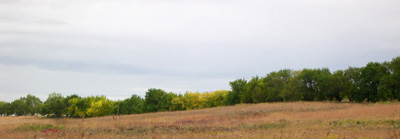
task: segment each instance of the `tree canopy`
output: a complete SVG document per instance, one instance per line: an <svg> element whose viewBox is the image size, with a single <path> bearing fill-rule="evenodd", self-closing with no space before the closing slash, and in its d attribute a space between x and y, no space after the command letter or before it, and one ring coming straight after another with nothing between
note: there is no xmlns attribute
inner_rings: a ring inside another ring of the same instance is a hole
<svg viewBox="0 0 400 139"><path fill-rule="evenodd" d="M295 70L285 69L269 73L265 77L259 76L254 76L248 81L242 78L229 82L231 90L218 90L210 92L187 92L183 94L178 94L171 92L167 92L161 89L152 88L148 89L144 98L134 95L124 100L115 101L107 99L106 96L90 96L84 97L74 94L65 97L59 93L53 93L49 94L47 99L43 102L34 95L29 94L11 102L0 101L0 116L17 115L15 116L28 115L37 115L39 114L50 117L91 117L122 114L136 114L150 112L189 110L222 106L233 105L241 103L255 103L274 102L297 101L341 101L346 100L352 102L371 102L400 100L400 57L396 57L389 61L381 63L377 62L370 62L364 67L350 67L343 70L331 71L327 68L309 69Z"/></svg>

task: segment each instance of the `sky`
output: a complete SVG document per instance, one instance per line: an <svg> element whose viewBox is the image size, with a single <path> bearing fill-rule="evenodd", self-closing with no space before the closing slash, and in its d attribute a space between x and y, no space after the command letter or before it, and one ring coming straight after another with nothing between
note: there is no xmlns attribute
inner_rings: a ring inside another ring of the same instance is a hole
<svg viewBox="0 0 400 139"><path fill-rule="evenodd" d="M81 96L104 95L113 100L122 100L134 94L144 97L148 88L160 88L166 91L183 94L187 91L198 91L202 92L229 89L229 82L239 78L251 79L252 76L264 76L270 72L285 69L299 70L305 68L328 68L333 71L354 66L359 67L364 66L369 62L379 62L388 61L400 55L400 1L396 0L277 0L134 0L130 1L122 0L34 0L0 0L0 100L9 102L32 93L43 101L54 91L63 95L77 94Z"/></svg>

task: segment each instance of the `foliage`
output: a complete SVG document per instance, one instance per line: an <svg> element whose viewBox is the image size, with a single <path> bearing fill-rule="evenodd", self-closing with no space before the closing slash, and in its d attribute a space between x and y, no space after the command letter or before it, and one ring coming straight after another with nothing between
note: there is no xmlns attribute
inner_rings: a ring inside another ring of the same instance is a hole
<svg viewBox="0 0 400 139"><path fill-rule="evenodd" d="M49 94L49 95L46 101L44 103L42 108L41 106L41 114L43 115L47 115L57 117L61 117L64 113L63 114L65 107L66 109L66 104L63 103L63 101L64 97L59 93L55 93L56 92Z"/></svg>
<svg viewBox="0 0 400 139"><path fill-rule="evenodd" d="M69 111L69 107L71 107L71 103L69 103L70 100L75 99L81 99L81 97L76 94L73 94L68 96L63 99L63 103L65 106L63 112L64 113L65 113L67 117L73 117L75 111L73 110Z"/></svg>
<svg viewBox="0 0 400 139"><path fill-rule="evenodd" d="M69 105L70 105L67 110L67 115L69 115L72 117L87 117L104 116L110 114L112 109L114 105L114 102L109 100L104 96L88 96L90 97L80 98L73 98L68 101Z"/></svg>
<svg viewBox="0 0 400 139"><path fill-rule="evenodd" d="M113 106L113 102L109 100L104 96L92 96L85 98L85 100L89 105L89 106L86 111L86 117L93 117L100 116L104 116L109 114L111 109Z"/></svg>
<svg viewBox="0 0 400 139"><path fill-rule="evenodd" d="M172 99L171 101L171 105L169 109L171 111L181 110L185 110L185 104L184 99L182 95L178 95L178 96Z"/></svg>
<svg viewBox="0 0 400 139"><path fill-rule="evenodd" d="M28 110L28 112L30 115L34 115L35 114L40 113L41 105L42 105L42 101L38 98L35 96L28 94L26 98L26 106Z"/></svg>
<svg viewBox="0 0 400 139"><path fill-rule="evenodd" d="M241 100L240 98L242 97L246 90L245 91L245 86L247 83L248 82L244 79L238 79L236 80L229 83L229 84L231 87L231 91L227 96L227 98L225 102L226 105L232 105L237 104L241 102Z"/></svg>
<svg viewBox="0 0 400 139"><path fill-rule="evenodd" d="M375 102L379 101L378 91L380 83L382 78L389 73L388 69L386 67L379 63L375 62L370 62L365 67L361 69L362 85L361 83L362 92L363 96L370 102Z"/></svg>
<svg viewBox="0 0 400 139"><path fill-rule="evenodd" d="M36 114L40 112L41 104L42 106L42 101L40 101L40 99L32 95L29 94L25 97L21 97L21 98L14 101L9 105L7 103L3 104L3 107L5 108L0 108L1 109L3 109L3 113L6 115L9 115L14 114L18 116L25 115L32 115Z"/></svg>
<svg viewBox="0 0 400 139"><path fill-rule="evenodd" d="M337 70L339 71L334 72L330 81L330 87L331 91L328 97L330 101L336 100L337 101L342 101L343 97L347 96L346 95L345 91L350 89L350 86L351 84L348 78L345 77L345 72L341 70Z"/></svg>
<svg viewBox="0 0 400 139"><path fill-rule="evenodd" d="M15 116L40 114L52 117L90 117L103 116L113 114L135 114L149 112L188 110L214 107L239 104L240 103L258 103L271 102L294 101L338 101L347 100L351 102L372 102L400 100L400 57L395 57L392 61L380 63L376 62L370 62L364 67L350 67L344 70L339 70L332 72L327 68L294 70L285 69L269 73L265 77L255 76L248 81L242 78L229 82L231 90L219 90L211 92L187 92L183 95L165 91L161 89L152 88L148 89L144 98L136 95L121 101L113 101L109 100L104 96L95 96L81 97L75 94L71 95L65 97L58 93L50 93L45 102L34 96L29 94L10 103L6 102L0 102L0 116L17 115Z"/></svg>
<svg viewBox="0 0 400 139"><path fill-rule="evenodd" d="M152 112L165 111L169 110L169 107L172 100L164 90L160 89L151 88L146 92L145 99L145 111L148 112Z"/></svg>
<svg viewBox="0 0 400 139"><path fill-rule="evenodd" d="M111 114L136 114L143 113L144 101L141 97L136 95L132 95L131 97L126 99L122 101L116 102L111 111Z"/></svg>
<svg viewBox="0 0 400 139"><path fill-rule="evenodd" d="M277 72L272 72L266 76L263 80L263 89L266 95L265 99L260 102L271 102L282 101L285 99L281 96L280 95L282 91L283 91L284 87L288 85L290 80L292 76L292 71L288 69L284 69Z"/></svg>
<svg viewBox="0 0 400 139"><path fill-rule="evenodd" d="M5 115L7 115L7 111L9 103L8 102L0 101L0 116Z"/></svg>
<svg viewBox="0 0 400 139"><path fill-rule="evenodd" d="M204 105L203 109L204 108L215 107L219 106L223 106L225 105L224 103L226 99L228 94L229 94L229 91L225 90L217 90L217 91L206 93L202 93L204 94L208 94L205 96L202 95L203 99L204 98L205 101L202 103L207 103L202 105Z"/></svg>
<svg viewBox="0 0 400 139"><path fill-rule="evenodd" d="M172 105L171 104L170 110L190 110L194 109L207 108L220 106L224 106L227 96L230 92L226 90L216 90L218 91L201 93L199 92L187 92L183 95L184 96L180 95L176 97L171 101Z"/></svg>

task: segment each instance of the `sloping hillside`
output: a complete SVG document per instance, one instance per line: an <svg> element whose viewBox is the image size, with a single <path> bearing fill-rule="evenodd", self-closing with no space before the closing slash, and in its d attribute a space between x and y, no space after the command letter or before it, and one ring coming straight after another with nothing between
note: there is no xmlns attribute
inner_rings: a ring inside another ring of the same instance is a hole
<svg viewBox="0 0 400 139"><path fill-rule="evenodd" d="M380 104L329 103L317 102L294 102L292 103L275 103L253 104L244 104L233 106L196 110L172 112L166 112L132 115L112 116L81 119L50 119L31 116L15 117L0 117L0 138L76 138L80 137L87 138L113 138L117 137L128 138L198 138L326 138L354 138L363 137L376 138L380 137L385 138L400 138L400 103Z"/></svg>

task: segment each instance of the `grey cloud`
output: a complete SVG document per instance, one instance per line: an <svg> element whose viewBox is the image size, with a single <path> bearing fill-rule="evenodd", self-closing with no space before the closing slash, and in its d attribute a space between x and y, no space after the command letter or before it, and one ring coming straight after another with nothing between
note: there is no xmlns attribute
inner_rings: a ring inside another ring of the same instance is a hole
<svg viewBox="0 0 400 139"><path fill-rule="evenodd" d="M270 72L285 68L294 69L327 67L333 70L342 69L351 66L362 66L371 61L386 61L399 55L400 47L400 9L398 0L376 1L355 0L351 1L343 0L327 1L307 0L303 1L259 0L205 0L201 1L191 0L167 0L125 1L121 0L111 1L102 0L96 1L39 1L1 1L0 10L0 71L0 99L7 93L24 93L28 90L47 91L77 92L85 95L105 90L107 96L114 97L124 96L136 88L161 87L177 90L198 90L229 89L228 82L236 78L249 78L256 75L263 76ZM108 92L122 92L116 96Z"/></svg>
<svg viewBox="0 0 400 139"><path fill-rule="evenodd" d="M69 72L85 72L90 73L105 74L140 75L150 75L165 76L181 78L191 78L196 77L197 79L208 78L213 78L230 77L232 73L227 72L223 73L217 71L211 72L213 71L199 72L181 71L177 71L165 69L161 68L163 67L158 67L158 69L144 68L131 65L126 65L111 63L94 62L76 61L65 61L49 60L45 60L34 58L5 56L0 56L0 64L11 66L36 66L43 69L49 70Z"/></svg>

